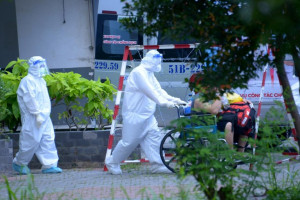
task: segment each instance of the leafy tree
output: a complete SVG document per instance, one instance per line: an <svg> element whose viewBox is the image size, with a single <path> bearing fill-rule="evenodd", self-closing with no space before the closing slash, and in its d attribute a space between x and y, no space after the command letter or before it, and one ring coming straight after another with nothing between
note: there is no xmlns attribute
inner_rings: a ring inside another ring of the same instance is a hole
<svg viewBox="0 0 300 200"><path fill-rule="evenodd" d="M128 29L137 28L149 36L156 36L158 31L162 37L169 38L180 41L187 39L192 39L200 43L199 47L200 55L197 56L197 61L202 63L206 66L201 77L201 86L208 87L216 87L220 89L221 93L236 88L247 88L247 82L252 78L257 76L256 72L269 62L277 68L279 78L284 90L283 95L288 108L292 115L297 132L298 141L300 147L300 121L299 114L295 108L295 104L287 77L284 68L284 59L286 54L292 54L295 64L296 74L299 78L300 72L299 48L300 38L299 32L300 26L300 1L296 0L181 0L154 0L150 1L144 0L132 0L131 3L126 3L123 9L129 15L138 16L135 18L125 18L121 21ZM260 44L269 44L274 50L275 60L270 62L266 56L262 56L257 50ZM209 55L206 50L218 44L218 48L213 55ZM208 99L215 97L214 91L210 90L204 95ZM230 87L222 87L225 85L230 85ZM140 19L144 19L142 24Z"/></svg>

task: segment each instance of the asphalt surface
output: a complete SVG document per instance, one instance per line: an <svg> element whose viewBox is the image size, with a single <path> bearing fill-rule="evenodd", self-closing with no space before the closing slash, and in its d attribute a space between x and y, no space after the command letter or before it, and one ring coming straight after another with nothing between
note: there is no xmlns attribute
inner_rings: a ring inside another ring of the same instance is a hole
<svg viewBox="0 0 300 200"><path fill-rule="evenodd" d="M29 199L54 199L86 199L90 200L95 199L119 200L128 199L132 200L147 199L204 199L202 194L193 189L198 184L192 176L188 177L183 180L179 180L175 174L152 174L149 169L149 164L127 164L122 166L123 170L123 175L112 175L107 172L104 172L102 168L92 169L66 169L60 174L42 174L40 170L32 170L34 181L34 190L28 190L30 181L30 176L25 175L11 174L7 176L11 191L20 199L21 193L27 190L27 194L34 193ZM287 174L300 170L300 160L290 161L289 157L278 156L277 159L287 159L282 164L276 165L280 172L277 176L281 181ZM9 199L7 188L3 176L0 177L0 200ZM248 199L262 199L265 197L256 197L252 196ZM248 169L250 165L241 165L240 168ZM287 172L287 163L291 164L289 168L290 172ZM294 180L300 180L299 177Z"/></svg>

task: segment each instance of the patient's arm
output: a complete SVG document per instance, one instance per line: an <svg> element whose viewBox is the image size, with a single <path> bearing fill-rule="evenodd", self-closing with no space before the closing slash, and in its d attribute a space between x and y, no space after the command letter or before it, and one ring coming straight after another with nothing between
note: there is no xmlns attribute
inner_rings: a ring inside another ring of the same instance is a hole
<svg viewBox="0 0 300 200"><path fill-rule="evenodd" d="M198 98L196 98L194 103L194 107L196 110L200 110L206 112L216 115L217 115L221 108L222 104L223 103L219 100L214 100L210 102L203 102Z"/></svg>

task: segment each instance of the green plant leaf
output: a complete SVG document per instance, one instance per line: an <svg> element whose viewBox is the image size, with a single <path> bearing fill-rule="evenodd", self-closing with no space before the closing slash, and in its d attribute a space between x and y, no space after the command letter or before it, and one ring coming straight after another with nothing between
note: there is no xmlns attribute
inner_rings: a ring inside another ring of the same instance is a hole
<svg viewBox="0 0 300 200"><path fill-rule="evenodd" d="M20 117L20 112L18 102L14 101L12 105L13 114L16 119L19 119Z"/></svg>
<svg viewBox="0 0 300 200"><path fill-rule="evenodd" d="M7 66L6 65L5 70L9 69L11 67L17 63L17 61L12 61L10 62L9 62Z"/></svg>
<svg viewBox="0 0 300 200"><path fill-rule="evenodd" d="M89 90L87 93L87 96L91 101L94 97L95 92L94 94L93 92Z"/></svg>

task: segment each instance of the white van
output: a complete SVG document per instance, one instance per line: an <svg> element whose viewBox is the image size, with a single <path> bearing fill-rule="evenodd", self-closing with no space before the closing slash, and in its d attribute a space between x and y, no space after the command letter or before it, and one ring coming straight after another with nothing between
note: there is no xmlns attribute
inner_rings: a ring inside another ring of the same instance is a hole
<svg viewBox="0 0 300 200"><path fill-rule="evenodd" d="M129 32L120 24L119 20L123 17L114 11L106 11L102 10L97 16L96 41L95 61L94 72L94 80L109 78L114 85L118 86L121 65L125 46L134 45L140 45L169 44L168 41L163 41L159 38L155 40L147 38L137 31ZM190 92L187 83L183 83L185 78L189 78L192 74L201 70L201 64L193 65L192 54L197 53L194 49L159 49L163 56L162 72L155 74L162 87L171 95L187 101ZM281 89L276 72L272 73L272 70L267 70L267 74L262 101L262 108L261 117L262 119L271 106L275 106L274 100L283 101ZM251 100L257 109L262 85L262 81L263 71L256 71L259 77L248 82L248 89L237 89L234 91L238 93L244 98ZM159 107L158 106L155 114L160 126L166 125L177 116L175 110ZM126 74L124 78L124 88L126 85L126 79L132 69L136 66L138 66L140 61L143 56L144 51L132 51L133 62L127 61ZM300 86L297 79L293 74L293 64L289 61L287 61L285 67L292 85ZM281 126L290 126L285 115L285 119L281 121ZM113 103L110 103L110 108L113 109ZM288 55L287 60L291 60ZM284 108L281 112L286 112Z"/></svg>

